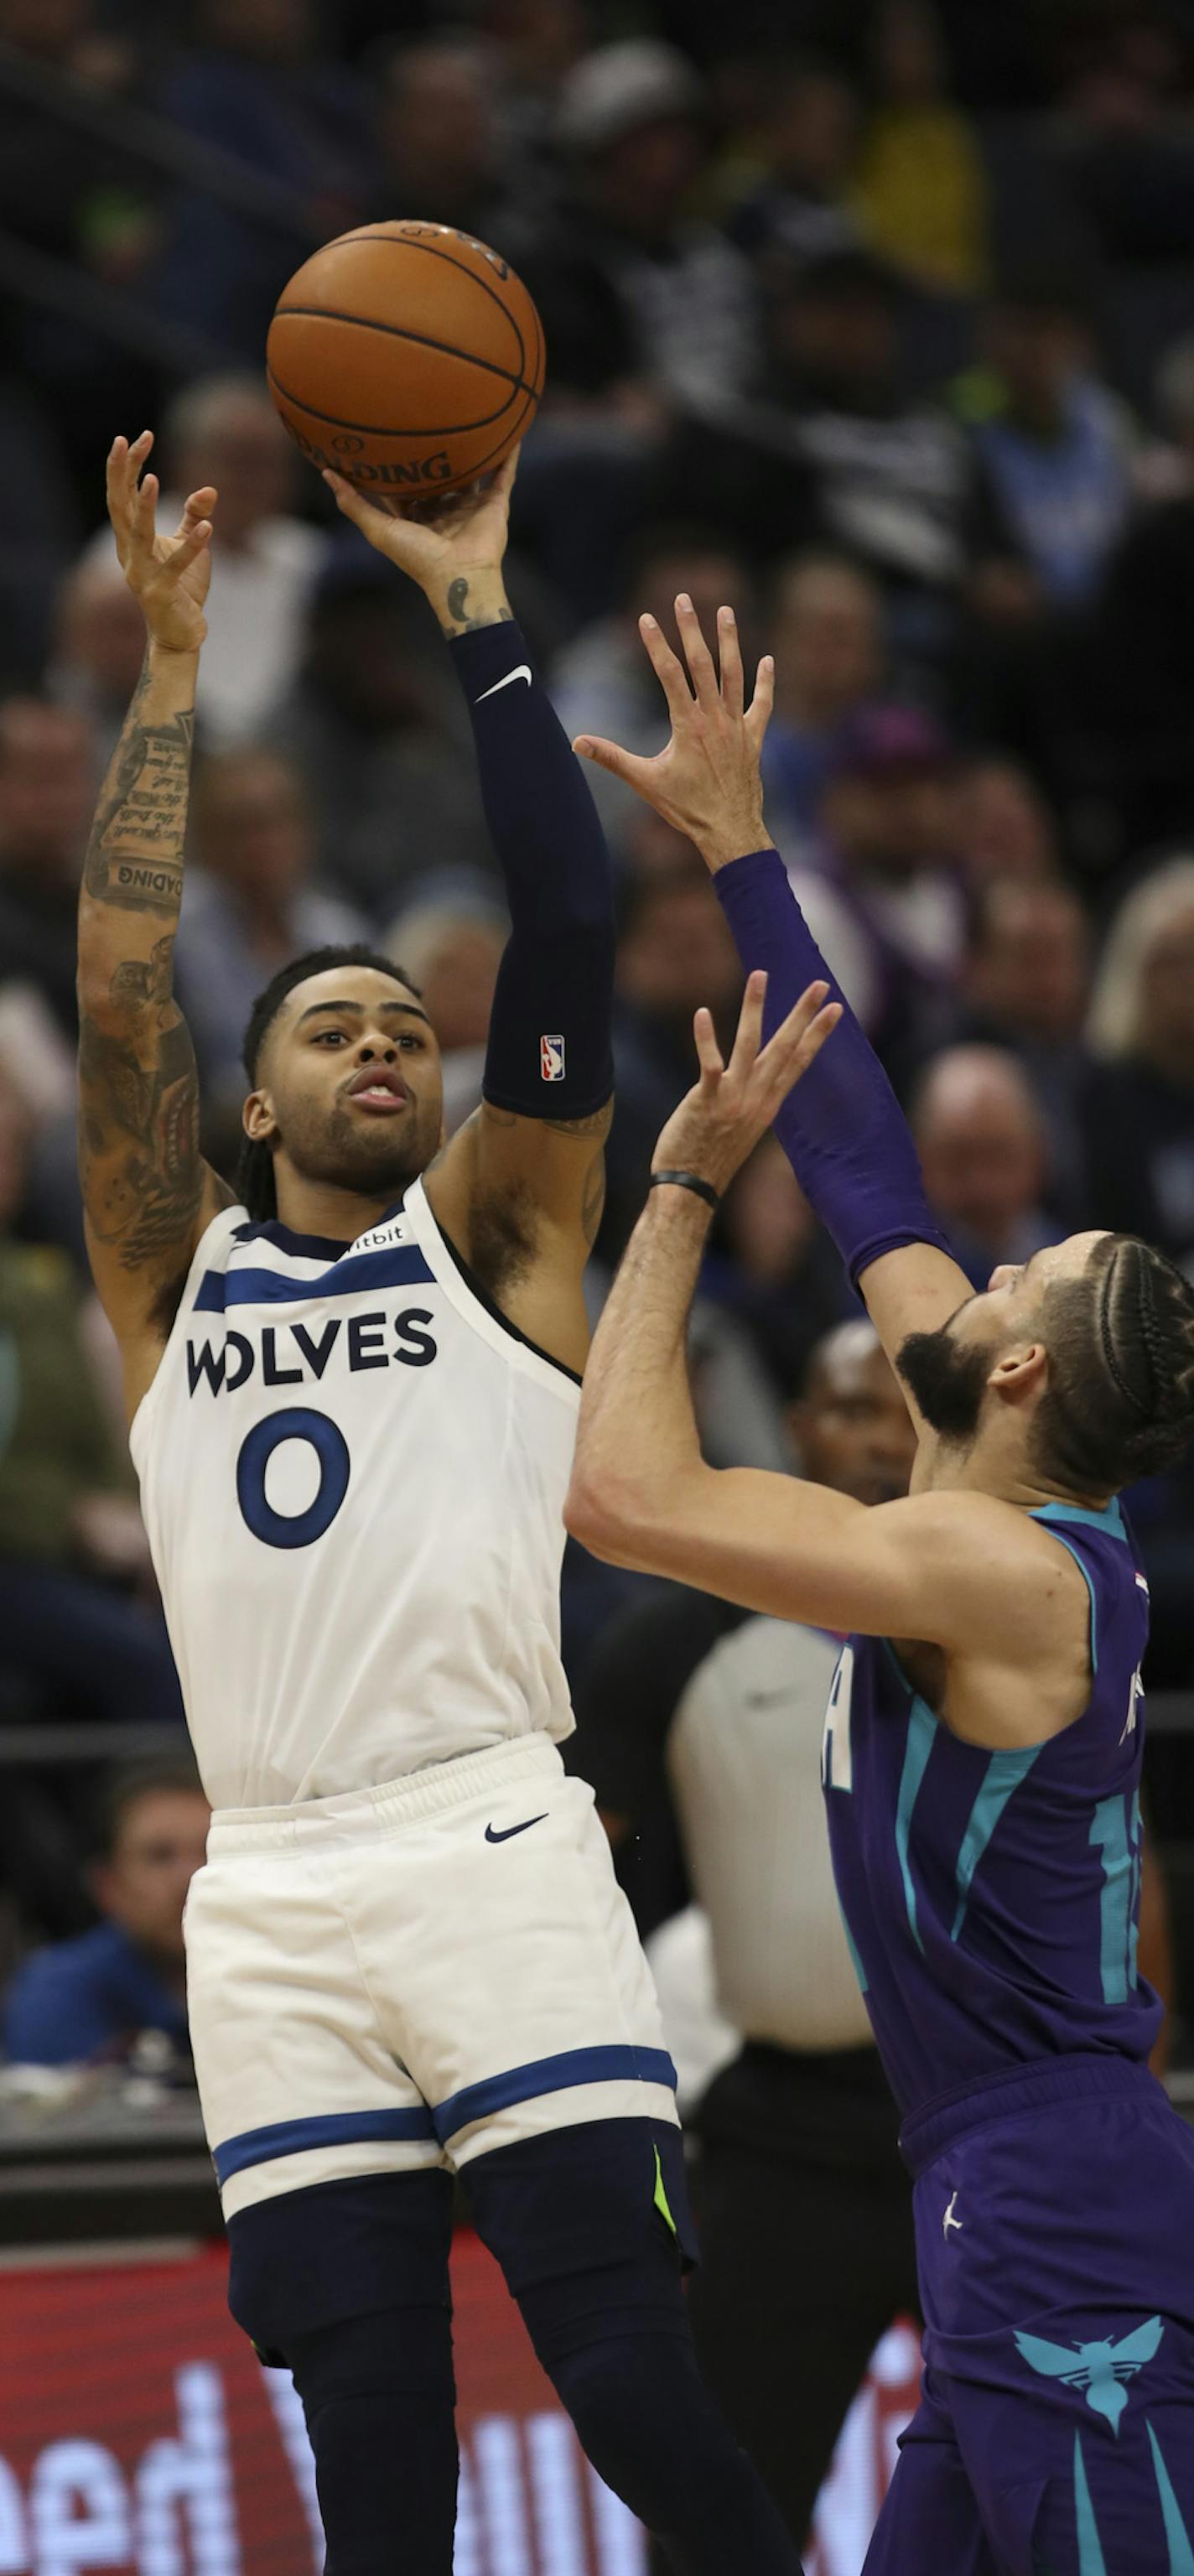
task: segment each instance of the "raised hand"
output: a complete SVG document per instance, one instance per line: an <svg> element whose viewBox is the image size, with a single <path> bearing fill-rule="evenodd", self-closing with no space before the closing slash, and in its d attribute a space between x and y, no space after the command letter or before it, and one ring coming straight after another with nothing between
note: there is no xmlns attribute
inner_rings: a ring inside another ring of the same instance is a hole
<svg viewBox="0 0 1194 2576"><path fill-rule="evenodd" d="M501 573L507 542L510 501L519 455L515 448L488 483L438 501L423 499L382 510L332 469L323 476L342 514L385 556L424 590L447 632L455 634L509 615Z"/></svg>
<svg viewBox="0 0 1194 2576"><path fill-rule="evenodd" d="M707 1180L720 1194L773 1121L783 1100L815 1059L841 1018L841 1004L827 1001L828 983L812 983L764 1047L761 1041L767 974L756 970L748 979L729 1065L723 1062L709 1010L702 1008L695 1014L694 1031L700 1068L698 1081L673 1113L659 1139L653 1159L654 1171L685 1169Z"/></svg>
<svg viewBox="0 0 1194 2576"><path fill-rule="evenodd" d="M681 593L674 606L688 671L651 615L638 621L643 642L666 697L672 730L668 747L653 759L638 756L603 738L579 735L574 751L625 781L668 822L694 842L712 873L731 861L768 845L759 768L760 753L773 702L774 666L770 656L759 663L750 707L745 706L742 658L735 617L729 606L718 610L717 633L720 677L690 598Z"/></svg>
<svg viewBox="0 0 1194 2576"><path fill-rule="evenodd" d="M157 533L155 521L159 487L156 475L141 473L153 445L152 433L144 432L134 443L118 436L109 453L106 472L107 505L121 565L130 588L143 609L151 638L161 649L190 654L198 651L206 634L204 607L211 576L210 538L217 495L214 486L201 487L189 496L178 529L170 539Z"/></svg>

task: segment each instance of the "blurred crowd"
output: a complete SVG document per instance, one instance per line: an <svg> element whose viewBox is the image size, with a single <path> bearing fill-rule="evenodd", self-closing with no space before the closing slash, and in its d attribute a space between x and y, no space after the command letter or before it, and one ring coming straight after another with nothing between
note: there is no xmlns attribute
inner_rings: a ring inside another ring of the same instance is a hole
<svg viewBox="0 0 1194 2576"><path fill-rule="evenodd" d="M166 513L200 482L220 489L178 981L203 1074L209 1155L227 1169L238 1132L241 1033L252 996L288 954L333 938L379 936L422 986L445 1053L452 1124L475 1105L504 914L451 671L426 607L341 521L278 425L262 381L262 344L276 293L313 245L371 215L421 215L500 245L537 296L548 336L548 389L516 485L510 591L564 722L650 753L667 730L635 618L734 601L748 647L776 655L777 705L765 751L769 823L812 924L909 1108L933 1199L972 1278L1091 1222L1137 1231L1194 1265L1194 5L1103 0L798 0L609 11L593 0L198 0L166 14L127 0L0 0L0 1548L0 1728L148 1719L179 1736L178 1694L127 1463L110 1345L88 1294L73 1153L74 905L94 796L136 680L144 637L102 521L103 458L113 433L155 426ZM593 1305L637 1216L656 1132L691 1076L694 1005L731 1026L740 990L735 951L693 852L609 778L593 773L619 876L616 1116ZM694 1320L694 1380L707 1454L717 1463L792 1464L792 1417L814 1347L853 1302L777 1147L763 1144L720 1211ZM105 1878L83 1881L84 1807L29 1763L0 1830L0 1968L45 1935L84 1940L121 1878L121 1816L103 1827ZM1153 1593L1152 1687L1194 1689L1194 1470L1129 1498ZM568 1549L565 1652L575 1686L636 1583ZM1170 1738L1153 1753L1157 1835L1194 1844L1194 1755ZM178 1823L195 1792L168 1769L143 1792Z"/></svg>

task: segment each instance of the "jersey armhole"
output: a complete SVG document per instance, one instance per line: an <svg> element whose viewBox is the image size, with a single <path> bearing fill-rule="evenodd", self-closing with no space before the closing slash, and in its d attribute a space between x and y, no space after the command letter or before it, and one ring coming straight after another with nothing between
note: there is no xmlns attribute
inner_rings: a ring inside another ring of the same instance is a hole
<svg viewBox="0 0 1194 2576"><path fill-rule="evenodd" d="M460 1313L495 1347L502 1348L507 1359L521 1354L521 1365L541 1382L551 1385L553 1392L578 1404L582 1377L535 1342L504 1313L460 1253L433 1210L420 1177L404 1199L404 1211L418 1239L422 1229L432 1235L435 1249L444 1255L443 1267L436 1273L439 1284Z"/></svg>

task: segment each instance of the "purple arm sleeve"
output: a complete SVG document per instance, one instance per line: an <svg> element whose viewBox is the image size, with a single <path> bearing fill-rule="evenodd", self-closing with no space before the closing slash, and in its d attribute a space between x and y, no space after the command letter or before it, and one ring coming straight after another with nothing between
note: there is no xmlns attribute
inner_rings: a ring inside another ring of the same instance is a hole
<svg viewBox="0 0 1194 2576"><path fill-rule="evenodd" d="M512 932L499 969L486 1056L483 1096L495 1107L540 1120L585 1119L603 1106L613 1092L612 1027L615 932L612 871L607 846L587 782L544 689L533 674L525 641L517 624L505 620L454 638L450 650L471 716L485 814L505 882Z"/></svg>
<svg viewBox="0 0 1194 2576"><path fill-rule="evenodd" d="M910 1243L926 1242L948 1253L949 1245L929 1211L912 1136L884 1071L814 941L790 887L783 861L775 850L748 855L719 870L714 882L745 970L768 970L763 1034L768 1037L812 981L827 981L832 998L843 1004L843 1016L815 1062L785 1100L774 1128L808 1200L835 1242L855 1287L866 1268L884 1253Z"/></svg>

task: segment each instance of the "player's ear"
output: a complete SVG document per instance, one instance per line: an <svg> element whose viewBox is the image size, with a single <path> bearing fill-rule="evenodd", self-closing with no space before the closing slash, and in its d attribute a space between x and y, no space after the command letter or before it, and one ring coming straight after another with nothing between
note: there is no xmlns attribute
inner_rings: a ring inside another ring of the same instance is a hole
<svg viewBox="0 0 1194 2576"><path fill-rule="evenodd" d="M263 1090L254 1090L247 1098L242 1109L242 1122L245 1134L252 1142L267 1142L277 1133L277 1122L268 1093Z"/></svg>
<svg viewBox="0 0 1194 2576"><path fill-rule="evenodd" d="M1043 1385L1046 1363L1045 1345L1040 1339L1028 1339L1002 1352L995 1362L988 1379L988 1386L1005 1402L1017 1402L1040 1391Z"/></svg>

